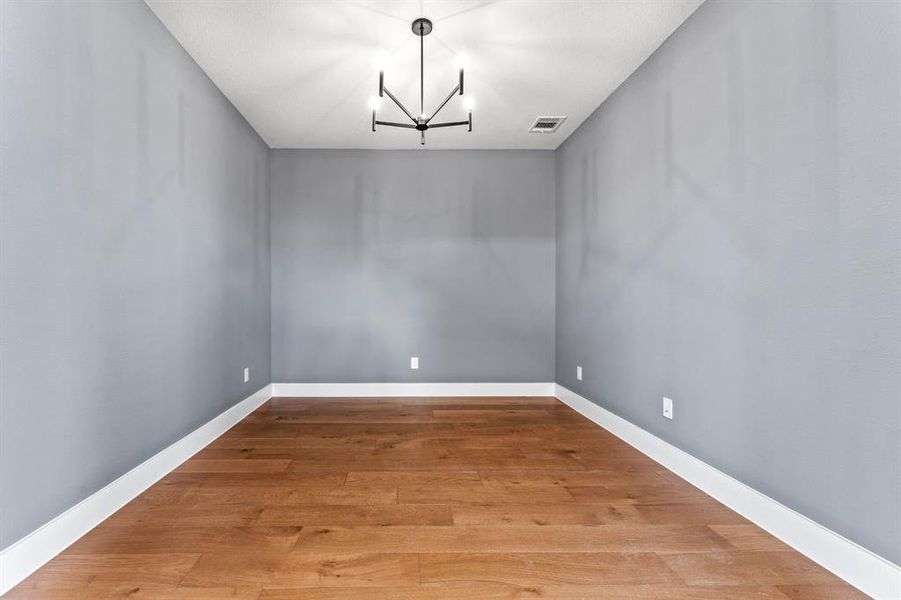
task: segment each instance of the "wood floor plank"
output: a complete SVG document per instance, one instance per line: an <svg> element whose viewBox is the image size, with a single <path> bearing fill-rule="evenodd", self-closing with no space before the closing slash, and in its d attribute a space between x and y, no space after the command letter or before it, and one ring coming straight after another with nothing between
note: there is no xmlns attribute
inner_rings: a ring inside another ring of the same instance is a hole
<svg viewBox="0 0 901 600"><path fill-rule="evenodd" d="M414 411L408 412L398 410L394 411L381 411L375 414L367 414L363 413L346 415L335 414L299 413L284 418L276 424L283 425L291 425L297 423L322 424L343 423L353 423L368 424L372 423L393 424L416 424L441 422L432 415L431 411L423 412ZM483 418L478 420L472 418L471 422L483 422L487 420ZM254 421L250 421L247 425L253 425Z"/></svg>
<svg viewBox="0 0 901 600"><path fill-rule="evenodd" d="M494 485L487 485L481 482L477 483L462 482L464 483L437 483L429 485L398 485L398 502L402 504L489 504L510 503L519 504L523 503L544 504L573 503L574 499L564 487L550 485L544 486L533 486L526 488L514 486Z"/></svg>
<svg viewBox="0 0 901 600"><path fill-rule="evenodd" d="M764 600L802 600L862 597L843 582L552 397L464 398L272 399L16 587L8 597L80 600L107 598L152 598L158 600L266 599L345 600L525 599L702 600L745 598Z"/></svg>
<svg viewBox="0 0 901 600"><path fill-rule="evenodd" d="M331 487L343 485L347 480L347 471L318 471L309 473L303 472L258 473L245 472L217 473L172 473L168 475L160 482L164 485L176 485L197 487L212 486L232 486L239 487L256 486L279 487Z"/></svg>
<svg viewBox="0 0 901 600"><path fill-rule="evenodd" d="M132 527L110 526L94 529L70 547L70 551L75 554L145 554L183 552L261 552L282 550L287 552L295 546L300 534L301 528L297 526L267 527L263 526L223 527L206 526L202 527L168 526L153 525L138 528Z"/></svg>
<svg viewBox="0 0 901 600"><path fill-rule="evenodd" d="M638 523L644 522L643 518L631 504L599 504L595 505L571 503L551 504L528 503L524 504L511 504L469 504L455 505L451 508L454 524L476 526L511 526L534 525L540 526L557 525L599 525L626 521Z"/></svg>
<svg viewBox="0 0 901 600"><path fill-rule="evenodd" d="M175 506L153 504L140 501L133 501L118 511L103 523L104 527L132 527L138 530L143 527L155 527L159 526L178 527L204 526L209 527L237 527L251 525L264 510L264 506L251 504L231 504L226 511L215 505Z"/></svg>
<svg viewBox="0 0 901 600"><path fill-rule="evenodd" d="M240 459L211 460L198 457L183 464L177 469L176 473L194 473L199 472L212 473L223 472L227 473L236 472L271 473L285 471L291 462L290 459L246 460Z"/></svg>
<svg viewBox="0 0 901 600"><path fill-rule="evenodd" d="M622 469L592 470L537 470L515 471L511 470L497 471L479 471L480 479L487 483L522 486L537 485L553 485L575 487L606 486L666 485L667 481L662 475L652 470L626 470Z"/></svg>
<svg viewBox="0 0 901 600"><path fill-rule="evenodd" d="M732 510L712 500L704 501L696 498L670 502L646 503L636 498L634 507L648 523L659 524L696 524L719 525L748 525L748 521Z"/></svg>
<svg viewBox="0 0 901 600"><path fill-rule="evenodd" d="M148 600L255 600L260 597L261 587L236 588L232 587L186 587L178 585L145 584L125 585L99 582L87 586L83 589L17 589L4 596L4 600L90 600L122 598Z"/></svg>
<svg viewBox="0 0 901 600"><path fill-rule="evenodd" d="M668 585L514 585L495 583L474 583L442 582L387 590L350 588L312 588L264 589L259 598L263 600L365 600L456 600L469 598L475 600L591 600L598 598L609 600L787 600L787 596L774 587L750 586L719 588L675 587Z"/></svg>
<svg viewBox="0 0 901 600"><path fill-rule="evenodd" d="M353 471L348 473L346 481L347 485L362 484L360 483L414 486L451 485L467 485L480 486L482 481L477 471Z"/></svg>
<svg viewBox="0 0 901 600"><path fill-rule="evenodd" d="M780 552L763 552L734 551L697 554L679 554L661 556L665 563L689 585L739 585L748 581L769 585L792 584L813 584L834 582L835 577L805 557L794 551Z"/></svg>
<svg viewBox="0 0 901 600"><path fill-rule="evenodd" d="M137 554L108 554L80 555L67 551L48 563L22 583L22 587L40 589L79 589L93 583L103 582L132 585L155 584L171 585L178 584L199 559L200 555L195 553Z"/></svg>
<svg viewBox="0 0 901 600"><path fill-rule="evenodd" d="M681 584L680 580L655 553L554 553L543 553L439 554L422 554L420 561L420 574L422 583L459 582L493 582L528 586L577 585L656 584Z"/></svg>
<svg viewBox="0 0 901 600"><path fill-rule="evenodd" d="M166 502L171 506L200 506L217 507L221 510L228 510L229 506L249 503L257 505L278 506L304 504L333 505L373 505L397 503L397 487L389 485L319 486L287 485L277 486L226 485L186 486L171 486L166 490L161 490L158 496L152 496L154 503Z"/></svg>
<svg viewBox="0 0 901 600"><path fill-rule="evenodd" d="M330 449L375 449L378 439L372 436L362 435L344 436L321 433L315 434L298 435L287 437L255 437L233 436L220 438L209 445L207 449L211 450L226 449L243 449L247 448L260 449L282 449L305 448Z"/></svg>
<svg viewBox="0 0 901 600"><path fill-rule="evenodd" d="M519 553L542 552L573 553L583 552L710 553L729 549L726 541L704 526L649 526L637 527L605 526L594 527L561 525L513 527L467 526L458 525L453 527L421 527L413 526L381 527L303 528L294 550L298 552L331 554L352 552L361 548L374 552L388 552L400 550L415 553Z"/></svg>
<svg viewBox="0 0 901 600"><path fill-rule="evenodd" d="M291 525L307 527L375 526L379 527L398 526L452 526L454 522L450 507L442 505L408 505L387 504L383 505L338 506L330 505L298 505L267 507L260 512L254 523L260 525Z"/></svg>
<svg viewBox="0 0 901 600"><path fill-rule="evenodd" d="M867 600L869 597L865 594L843 582L833 582L829 583L790 585L781 585L777 587L782 593L792 600Z"/></svg>
<svg viewBox="0 0 901 600"><path fill-rule="evenodd" d="M574 469L582 468L574 458L545 451L527 451L506 449L501 452L486 452L480 448L456 451L446 450L423 451L418 449L405 450L386 447L370 452L339 453L333 452L326 454L319 451L309 451L295 455L295 459L287 469L292 472L334 470L336 464L341 464L350 471L374 471L447 470L468 471L484 469L547 469L551 468Z"/></svg>
<svg viewBox="0 0 901 600"><path fill-rule="evenodd" d="M727 524L711 523L709 527L724 538L730 545L739 550L754 551L792 551L788 545L769 534L759 527L751 523L735 524Z"/></svg>
<svg viewBox="0 0 901 600"><path fill-rule="evenodd" d="M370 587L391 587L418 584L419 580L419 558L414 554L358 552L338 555L299 553L278 554L264 553L248 556L232 553L216 553L204 554L182 581L182 585L191 586L225 585L229 586L264 585L272 587L319 587L323 586Z"/></svg>
<svg viewBox="0 0 901 600"><path fill-rule="evenodd" d="M492 408L480 407L478 408L443 408L431 410L434 419L469 422L493 422L493 423L524 420L541 422L547 420L551 415L547 410L539 409L524 409L511 407L499 408Z"/></svg>
<svg viewBox="0 0 901 600"><path fill-rule="evenodd" d="M456 452L478 450L485 451L512 450L523 452L536 448L541 448L545 441L540 436L519 436L509 435L487 436L475 436L455 435L443 432L433 432L403 439L398 439L380 444L384 447L389 444L392 448L425 452L433 452L438 449L448 452Z"/></svg>
<svg viewBox="0 0 901 600"><path fill-rule="evenodd" d="M680 487L676 488L664 483L658 484L643 484L637 483L633 485L622 484L616 485L590 486L566 486L565 488L577 502L597 503L602 502L618 502L629 501L650 504L668 503L677 504L684 502L690 502L692 498L698 499L698 491Z"/></svg>

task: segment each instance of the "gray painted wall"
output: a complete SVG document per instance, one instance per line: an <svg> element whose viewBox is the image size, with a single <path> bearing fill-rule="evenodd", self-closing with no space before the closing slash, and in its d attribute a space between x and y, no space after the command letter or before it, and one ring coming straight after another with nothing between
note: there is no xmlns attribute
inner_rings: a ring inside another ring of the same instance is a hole
<svg viewBox="0 0 901 600"><path fill-rule="evenodd" d="M706 2L557 152L557 381L783 503L897 563L901 562L901 289L901 53L901 4L892 2ZM660 416L663 395L675 399L675 421ZM584 366L584 381L575 381L576 364Z"/></svg>
<svg viewBox="0 0 901 600"><path fill-rule="evenodd" d="M549 151L338 151L274 150L271 159L272 235L272 334L273 380L279 382L405 382L554 381L554 154ZM409 357L420 356L420 370L409 370Z"/></svg>
<svg viewBox="0 0 901 600"><path fill-rule="evenodd" d="M9 2L0 5L0 121L3 130L0 151L0 447L0 547L7 546L269 382L269 280L268 149L142 2ZM252 367L252 383L243 384L242 368Z"/></svg>

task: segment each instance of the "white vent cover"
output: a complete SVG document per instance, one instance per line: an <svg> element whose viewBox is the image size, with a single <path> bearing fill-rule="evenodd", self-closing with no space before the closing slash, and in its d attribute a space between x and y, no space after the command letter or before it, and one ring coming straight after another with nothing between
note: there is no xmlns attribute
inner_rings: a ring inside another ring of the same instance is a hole
<svg viewBox="0 0 901 600"><path fill-rule="evenodd" d="M566 119L566 116L541 116L535 120L529 129L529 133L554 133Z"/></svg>

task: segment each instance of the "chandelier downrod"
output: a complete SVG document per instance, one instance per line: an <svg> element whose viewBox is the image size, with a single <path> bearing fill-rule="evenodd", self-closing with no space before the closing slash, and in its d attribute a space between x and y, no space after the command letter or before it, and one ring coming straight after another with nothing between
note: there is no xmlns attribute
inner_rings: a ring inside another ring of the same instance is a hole
<svg viewBox="0 0 901 600"><path fill-rule="evenodd" d="M468 110L468 117L466 121L457 121L436 123L432 124L432 120L454 95L458 94L462 96L464 92L464 69L460 67L458 84L438 106L431 115L426 115L424 108L424 37L432 32L433 24L429 19L422 17L413 21L411 25L412 32L420 38L420 112L418 117L414 117L410 112L391 92L385 84L384 70L379 71L379 97L388 96L402 111L411 121L411 123L402 123L378 120L376 107L372 107L372 131L376 132L376 125L413 129L420 131L420 144L425 145L425 131L431 128L435 128L459 126L468 126L468 131L472 132L472 111Z"/></svg>
<svg viewBox="0 0 901 600"><path fill-rule="evenodd" d="M424 116L424 39L425 35L424 30L424 22L420 21L419 26L420 48L420 106L420 116ZM422 135L424 142L424 132L423 130Z"/></svg>

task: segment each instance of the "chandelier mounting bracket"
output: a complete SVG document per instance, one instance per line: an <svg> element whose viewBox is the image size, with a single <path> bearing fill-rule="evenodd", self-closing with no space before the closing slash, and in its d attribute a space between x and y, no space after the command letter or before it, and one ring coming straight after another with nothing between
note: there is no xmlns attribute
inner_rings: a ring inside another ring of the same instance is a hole
<svg viewBox="0 0 901 600"><path fill-rule="evenodd" d="M414 34L421 37L430 34L433 28L432 20L424 17L421 17L414 20L411 24L411 28Z"/></svg>

